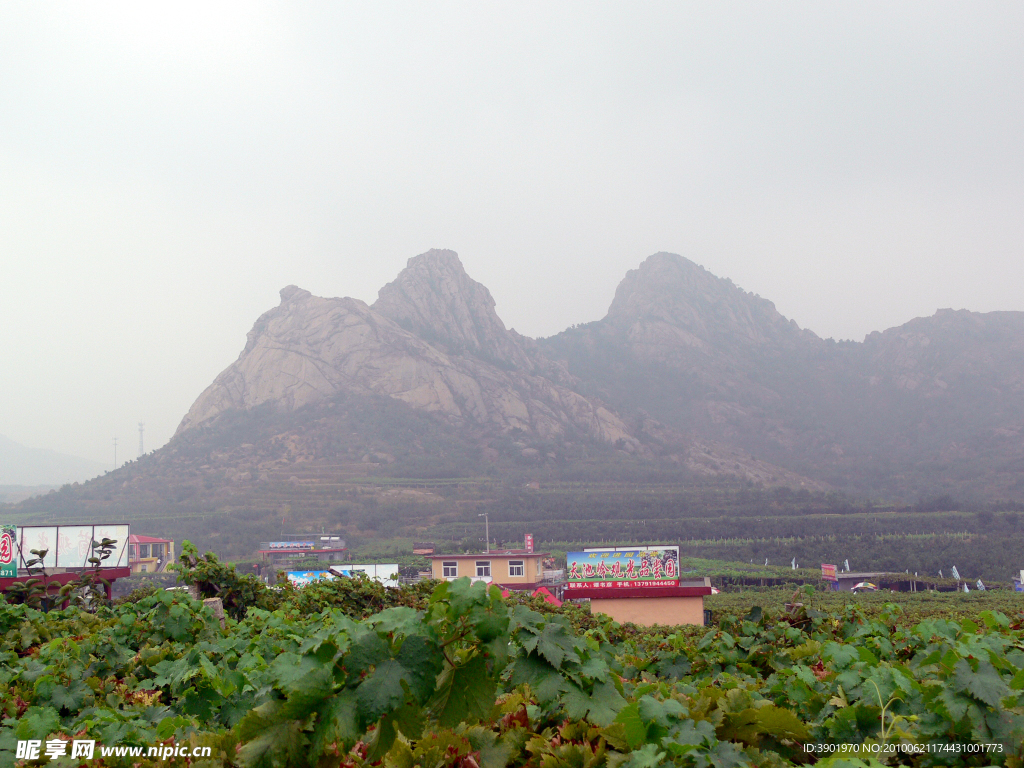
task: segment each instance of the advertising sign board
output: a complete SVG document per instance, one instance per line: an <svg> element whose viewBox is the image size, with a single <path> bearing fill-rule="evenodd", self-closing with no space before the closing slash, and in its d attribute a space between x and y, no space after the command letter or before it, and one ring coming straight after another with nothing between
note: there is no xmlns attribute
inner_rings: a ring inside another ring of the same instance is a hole
<svg viewBox="0 0 1024 768"><path fill-rule="evenodd" d="M334 571L339 572L346 576L350 577L360 573L365 575L371 579L380 582L385 586L396 587L400 585L396 577L399 572L399 566L396 562L386 564L342 564L334 567Z"/></svg>
<svg viewBox="0 0 1024 768"><path fill-rule="evenodd" d="M15 526L11 525L5 525L0 528L0 577L5 578L12 578L17 576L17 561L16 552L17 530Z"/></svg>
<svg viewBox="0 0 1024 768"><path fill-rule="evenodd" d="M350 564L340 565L334 568L334 573L327 571L287 571L288 580L298 586L303 586L314 581L335 578L339 574L345 577L352 577L358 574L362 574L387 586L397 587L400 583L392 577L398 575L399 567L397 563L389 564Z"/></svg>
<svg viewBox="0 0 1024 768"><path fill-rule="evenodd" d="M827 581L834 582L838 582L837 573L837 566L834 564L827 564L821 563L822 579Z"/></svg>
<svg viewBox="0 0 1024 768"><path fill-rule="evenodd" d="M287 576L288 580L297 586L305 586L315 581L334 578L336 577L328 571L288 571Z"/></svg>
<svg viewBox="0 0 1024 768"><path fill-rule="evenodd" d="M676 586L679 579L679 559L678 548L674 546L580 552L567 553L567 589L584 589L590 587L631 587Z"/></svg>
<svg viewBox="0 0 1024 768"><path fill-rule="evenodd" d="M102 567L126 567L128 563L128 542L131 528L128 524L109 524L105 525L31 526L19 526L16 539L15 556L15 565L26 566L27 561L35 559L32 550L47 551L42 564L44 568L90 568L88 560L92 555L92 542L107 538L115 541L110 557L102 562Z"/></svg>

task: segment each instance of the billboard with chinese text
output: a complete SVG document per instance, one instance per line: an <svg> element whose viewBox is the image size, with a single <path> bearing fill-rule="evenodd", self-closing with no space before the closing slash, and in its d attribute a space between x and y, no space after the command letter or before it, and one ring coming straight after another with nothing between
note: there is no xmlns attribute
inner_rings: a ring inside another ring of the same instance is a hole
<svg viewBox="0 0 1024 768"><path fill-rule="evenodd" d="M335 575L327 571L287 571L287 580L297 586L304 586L316 581L336 578Z"/></svg>
<svg viewBox="0 0 1024 768"><path fill-rule="evenodd" d="M101 563L104 568L128 566L128 541L131 527L127 524L107 524L103 525L29 526L18 526L17 533L15 559L20 568L27 568L27 562L35 558L31 550L46 551L42 564L43 568L74 569L91 567L88 561L92 553L92 542L107 538L115 541L110 557Z"/></svg>
<svg viewBox="0 0 1024 768"><path fill-rule="evenodd" d="M567 553L567 589L583 589L589 587L630 587L675 586L679 580L679 558L678 547L642 547L630 549L573 552Z"/></svg>
<svg viewBox="0 0 1024 768"><path fill-rule="evenodd" d="M12 578L17 576L16 543L17 530L15 526L11 525L0 526L0 577L5 578Z"/></svg>

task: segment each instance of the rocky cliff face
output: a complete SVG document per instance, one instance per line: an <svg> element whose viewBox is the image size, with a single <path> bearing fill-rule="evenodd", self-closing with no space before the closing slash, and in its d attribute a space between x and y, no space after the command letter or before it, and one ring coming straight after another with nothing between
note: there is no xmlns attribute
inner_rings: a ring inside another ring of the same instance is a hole
<svg viewBox="0 0 1024 768"><path fill-rule="evenodd" d="M530 372L535 367L515 336L507 330L495 311L495 303L488 289L467 275L456 253L449 250L432 250L408 260L407 266L395 280L382 288L371 309L451 355L467 354L520 371Z"/></svg>
<svg viewBox="0 0 1024 768"><path fill-rule="evenodd" d="M742 290L726 279L719 278L682 256L659 252L645 260L638 269L629 271L618 287L604 323L623 332L637 356L660 362L677 363L691 351L712 355L724 349L771 352L811 345L820 341L813 333L803 330L777 312L773 303Z"/></svg>
<svg viewBox="0 0 1024 768"><path fill-rule="evenodd" d="M432 251L412 259L398 279L384 288L374 308L352 298L325 299L290 285L281 292L281 305L259 317L238 360L222 373L196 401L177 430L178 435L231 410L247 410L267 403L287 412L325 400L341 392L383 395L400 400L419 410L435 413L457 426L481 428L500 434L516 430L545 439L575 433L635 450L641 446L622 420L601 404L533 372L534 364L494 313L494 303L487 289L466 276L456 255L449 251Z"/></svg>

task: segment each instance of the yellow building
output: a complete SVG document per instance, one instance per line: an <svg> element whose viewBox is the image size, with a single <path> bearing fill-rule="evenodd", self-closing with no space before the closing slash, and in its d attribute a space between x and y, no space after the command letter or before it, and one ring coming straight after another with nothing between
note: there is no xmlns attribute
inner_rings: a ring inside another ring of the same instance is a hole
<svg viewBox="0 0 1024 768"><path fill-rule="evenodd" d="M174 562L174 541L152 537L131 534L129 538L129 562L131 573L161 573L166 571L168 565Z"/></svg>
<svg viewBox="0 0 1024 768"><path fill-rule="evenodd" d="M590 598L590 609L592 613L603 613L619 623L629 622L642 626L662 625L671 626L687 624L705 625L703 600L705 595L710 595L712 589L709 577L690 580L682 580L675 586L650 587L635 589L606 587L584 590L580 596Z"/></svg>
<svg viewBox="0 0 1024 768"><path fill-rule="evenodd" d="M552 556L548 553L538 553L525 550L493 550L485 553L468 554L434 555L430 557L432 565L431 573L433 578L439 580L452 580L462 577L489 582L507 589L522 590L534 589L540 586L543 580L542 560Z"/></svg>

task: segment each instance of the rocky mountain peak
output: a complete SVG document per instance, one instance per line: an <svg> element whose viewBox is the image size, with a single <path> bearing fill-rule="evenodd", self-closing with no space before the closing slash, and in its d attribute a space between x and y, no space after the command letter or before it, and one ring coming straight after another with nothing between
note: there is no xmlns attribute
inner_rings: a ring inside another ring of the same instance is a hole
<svg viewBox="0 0 1024 768"><path fill-rule="evenodd" d="M396 279L382 288L372 309L429 342L442 345L447 353L467 353L522 370L533 370L533 365L514 335L507 330L495 311L495 302L487 288L468 276L458 256L454 251L433 249L408 260L406 267Z"/></svg>
<svg viewBox="0 0 1024 768"><path fill-rule="evenodd" d="M762 346L781 343L788 346L801 340L818 338L808 331L801 331L794 321L788 320L778 313L773 303L741 289L730 280L717 277L699 265L677 254L659 252L646 259L637 269L629 271L618 287L606 319L614 325L632 329L635 334L662 324L685 334L688 347L707 348L727 341L729 345Z"/></svg>
<svg viewBox="0 0 1024 768"><path fill-rule="evenodd" d="M280 294L282 304L292 301L300 301L311 296L311 293L294 285L290 285L281 289Z"/></svg>

